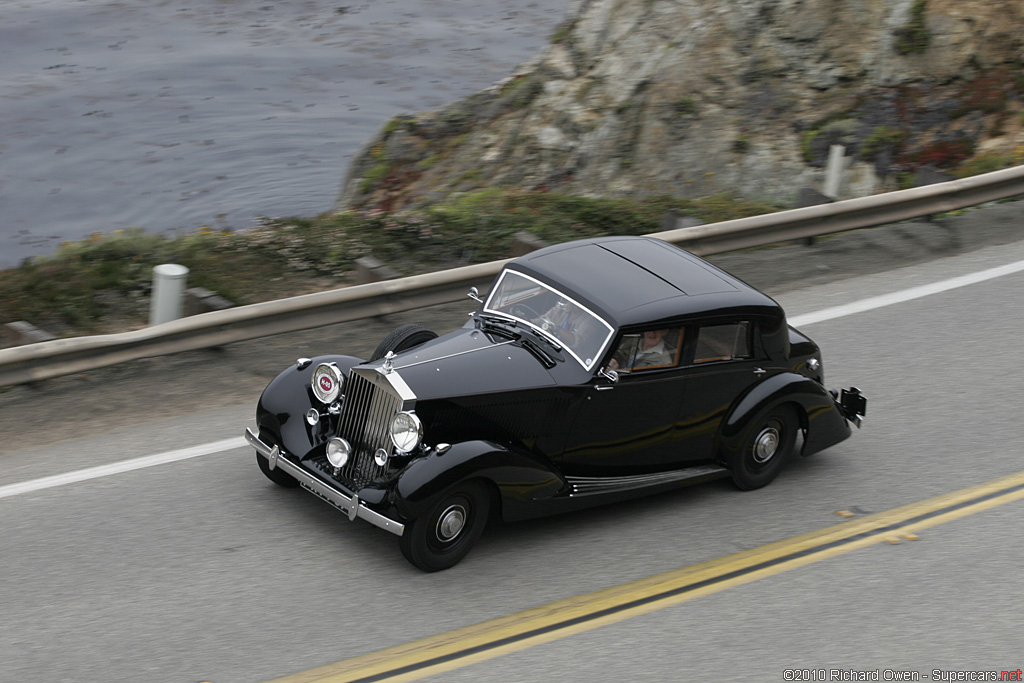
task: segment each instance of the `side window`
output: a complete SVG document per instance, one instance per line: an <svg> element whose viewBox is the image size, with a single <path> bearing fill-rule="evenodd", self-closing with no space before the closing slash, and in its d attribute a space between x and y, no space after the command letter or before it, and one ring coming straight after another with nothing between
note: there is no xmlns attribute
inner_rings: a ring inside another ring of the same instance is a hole
<svg viewBox="0 0 1024 683"><path fill-rule="evenodd" d="M640 333L624 335L613 355L608 367L621 373L631 373L677 366L679 360L685 328L675 327L650 330Z"/></svg>
<svg viewBox="0 0 1024 683"><path fill-rule="evenodd" d="M751 326L748 321L733 323L703 326L698 330L695 347L694 364L748 358L752 358L750 336Z"/></svg>

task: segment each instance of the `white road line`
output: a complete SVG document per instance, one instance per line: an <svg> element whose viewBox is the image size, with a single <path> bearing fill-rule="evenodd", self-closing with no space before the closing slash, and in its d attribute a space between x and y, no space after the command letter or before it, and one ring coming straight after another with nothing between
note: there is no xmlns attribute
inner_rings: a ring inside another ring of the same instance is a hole
<svg viewBox="0 0 1024 683"><path fill-rule="evenodd" d="M202 445L134 459L14 484L0 486L0 499L39 490L192 458L244 447L248 444L241 436ZM788 322L797 328L920 298L1015 273L1024 271L1024 261L1018 261L1006 265L858 301L792 317Z"/></svg>
<svg viewBox="0 0 1024 683"><path fill-rule="evenodd" d="M788 322L795 327L801 327L824 321L847 316L939 293L1022 271L1024 271L1024 260L945 280L861 300L790 318Z"/></svg>
<svg viewBox="0 0 1024 683"><path fill-rule="evenodd" d="M89 468L14 484L0 486L0 498L7 497L115 474L212 454L247 446L247 443L243 437L235 437L192 447Z"/></svg>

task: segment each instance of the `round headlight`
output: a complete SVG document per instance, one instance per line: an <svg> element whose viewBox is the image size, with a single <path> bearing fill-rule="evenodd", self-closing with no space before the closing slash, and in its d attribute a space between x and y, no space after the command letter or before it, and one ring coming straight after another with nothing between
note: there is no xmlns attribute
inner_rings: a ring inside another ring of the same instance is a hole
<svg viewBox="0 0 1024 683"><path fill-rule="evenodd" d="M312 389L317 399L326 404L334 402L340 394L344 381L343 377L339 368L333 363L322 363L316 367L312 376Z"/></svg>
<svg viewBox="0 0 1024 683"><path fill-rule="evenodd" d="M328 460L333 467L339 468L345 465L349 458L351 451L351 446L345 439L338 437L333 437L327 443L326 452Z"/></svg>
<svg viewBox="0 0 1024 683"><path fill-rule="evenodd" d="M407 453L418 447L422 434L422 425L419 419L413 412L399 412L392 421L389 430L391 440L397 450L401 453Z"/></svg>

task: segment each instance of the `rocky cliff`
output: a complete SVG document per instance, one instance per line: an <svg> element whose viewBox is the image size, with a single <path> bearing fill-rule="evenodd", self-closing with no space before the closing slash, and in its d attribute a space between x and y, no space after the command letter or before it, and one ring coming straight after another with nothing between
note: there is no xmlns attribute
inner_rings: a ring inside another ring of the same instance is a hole
<svg viewBox="0 0 1024 683"><path fill-rule="evenodd" d="M925 166L966 173L1024 162L1024 4L1019 0L578 0L545 51L501 83L441 110L392 119L353 161L338 207L395 210L429 203L446 194L493 185L603 196L643 196L663 192L691 198L729 191L753 199L789 203L802 185L821 189L824 163L831 143L846 146L846 170L839 198L872 194L912 183L914 171Z"/></svg>

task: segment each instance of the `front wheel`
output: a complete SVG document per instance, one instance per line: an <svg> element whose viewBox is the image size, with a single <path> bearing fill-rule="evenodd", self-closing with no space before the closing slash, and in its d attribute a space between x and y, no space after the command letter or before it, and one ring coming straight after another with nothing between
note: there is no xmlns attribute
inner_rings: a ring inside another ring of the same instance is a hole
<svg viewBox="0 0 1024 683"><path fill-rule="evenodd" d="M740 451L734 455L730 467L735 485L742 490L751 490L765 486L775 478L789 458L794 448L798 426L797 412L789 405L780 405L769 409L753 420L744 435Z"/></svg>
<svg viewBox="0 0 1024 683"><path fill-rule="evenodd" d="M486 524L489 507L489 497L485 486L479 482L470 481L457 485L445 493L437 504L426 514L408 524L399 540L400 549L407 560L422 571L431 572L447 569L455 565L464 558L481 535Z"/></svg>

